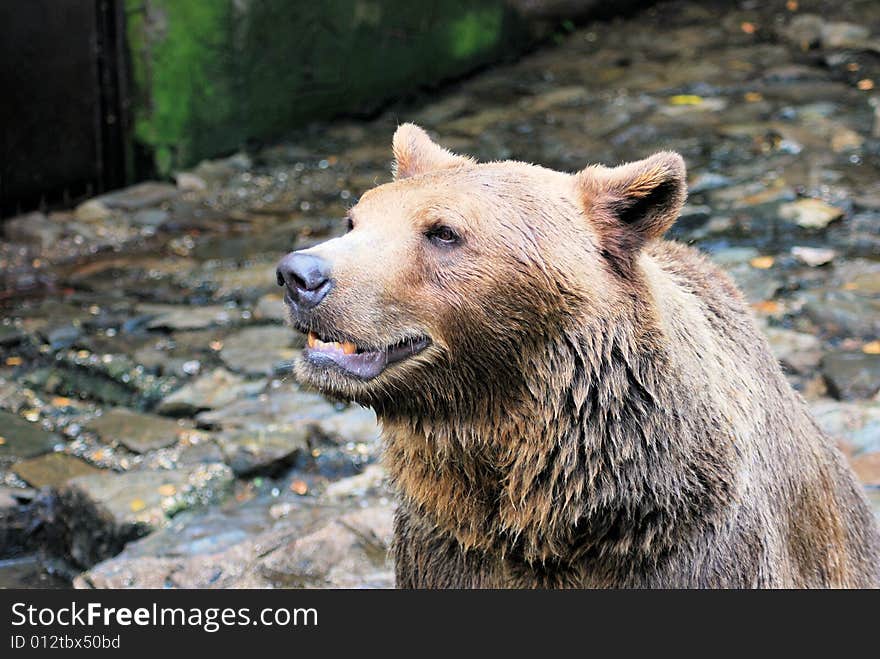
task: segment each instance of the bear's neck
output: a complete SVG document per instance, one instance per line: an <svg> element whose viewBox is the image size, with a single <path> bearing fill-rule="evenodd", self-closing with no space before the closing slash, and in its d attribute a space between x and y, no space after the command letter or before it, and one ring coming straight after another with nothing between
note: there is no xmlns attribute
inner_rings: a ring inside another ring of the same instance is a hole
<svg viewBox="0 0 880 659"><path fill-rule="evenodd" d="M543 369L524 364L521 372L530 374L524 382L475 397L481 404L469 403L468 412L441 420L432 416L380 414L384 429L386 466L407 507L429 518L430 522L457 539L464 548L494 552L531 562L590 555L633 562L638 552L655 558L675 545L692 519L709 520L712 507L720 506L728 494L730 478L719 466L725 463L708 427L714 412L698 408L703 402L683 385L660 332L644 331L638 336L619 328L652 327L641 318L639 324L620 317L592 327L581 326L537 347ZM642 308L631 313L650 313Z"/></svg>

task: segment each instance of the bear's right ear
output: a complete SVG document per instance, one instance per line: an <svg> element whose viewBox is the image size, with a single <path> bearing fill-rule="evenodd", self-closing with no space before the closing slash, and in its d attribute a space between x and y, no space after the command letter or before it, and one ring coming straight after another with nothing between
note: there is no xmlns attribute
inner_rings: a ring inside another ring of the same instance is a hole
<svg viewBox="0 0 880 659"><path fill-rule="evenodd" d="M678 217L687 195L686 170L682 156L673 152L659 152L643 160L611 168L597 165L585 168L575 176L577 192L586 216L599 235L603 252L618 266L632 263L642 245L649 241L662 236Z"/></svg>
<svg viewBox="0 0 880 659"><path fill-rule="evenodd" d="M395 160L392 169L395 180L406 178L431 171L470 164L474 162L471 158L454 154L433 142L423 129L411 123L405 123L398 127L393 137L392 146Z"/></svg>

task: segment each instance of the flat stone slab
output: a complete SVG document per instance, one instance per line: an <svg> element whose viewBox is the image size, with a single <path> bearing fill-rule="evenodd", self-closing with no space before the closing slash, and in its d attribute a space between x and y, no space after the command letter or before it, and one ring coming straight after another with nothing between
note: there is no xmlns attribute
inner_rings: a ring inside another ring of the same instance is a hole
<svg viewBox="0 0 880 659"><path fill-rule="evenodd" d="M19 462L13 466L12 471L23 480L33 487L37 488L50 487L56 488L60 487L73 478L84 476L100 474L101 470L78 458L62 453L51 453Z"/></svg>
<svg viewBox="0 0 880 659"><path fill-rule="evenodd" d="M831 395L840 400L867 399L871 397L880 390L880 355L858 352L838 351L826 355L822 362L822 371Z"/></svg>
<svg viewBox="0 0 880 659"><path fill-rule="evenodd" d="M306 516L321 515L310 523L284 520L259 533L243 529L236 519L225 521L221 515L204 530L198 518L174 531L177 538L185 538L186 549L165 550L167 543L152 542L154 535L133 543L120 555L97 565L74 580L75 588L273 588L290 587L313 588L391 588L394 584L393 567L388 555L393 525L393 510L390 504L375 503L360 510L342 513L314 508L306 511ZM224 534L210 528L219 521L228 532ZM159 534L165 534L175 528L174 524Z"/></svg>
<svg viewBox="0 0 880 659"><path fill-rule="evenodd" d="M304 423L294 427L271 431L267 430L235 430L221 433L216 437L225 461L238 476L264 470L287 463L299 452L308 450L309 427Z"/></svg>
<svg viewBox="0 0 880 659"><path fill-rule="evenodd" d="M253 375L271 375L275 370L285 366L289 369L299 351L294 348L297 336L292 329L280 326L267 326L246 328L225 338L219 356L231 371Z"/></svg>
<svg viewBox="0 0 880 659"><path fill-rule="evenodd" d="M232 320L230 312L224 307L220 305L198 306L185 306L158 304L141 304L136 307L136 313L143 315L155 315L146 325L150 329L189 330L201 329L229 324Z"/></svg>
<svg viewBox="0 0 880 659"><path fill-rule="evenodd" d="M880 402L863 401L857 402L842 402L826 398L809 403L811 412L822 429L831 436L842 440L855 452L880 451Z"/></svg>
<svg viewBox="0 0 880 659"><path fill-rule="evenodd" d="M74 478L56 492L56 502L45 514L51 545L70 556L77 564L86 567L117 554L129 542L167 524L172 516L182 511L221 501L230 492L234 478L232 471L226 465L215 463L168 470L150 470L121 473L107 472Z"/></svg>
<svg viewBox="0 0 880 659"><path fill-rule="evenodd" d="M278 290L276 271L277 264L274 260L270 262L260 262L232 269L224 269L212 274L210 284L216 287L215 298L222 298L234 295L257 299L261 296Z"/></svg>
<svg viewBox="0 0 880 659"><path fill-rule="evenodd" d="M380 440L380 428L375 413L370 409L361 407L353 404L344 410L316 421L315 425L324 436L337 443L372 443Z"/></svg>
<svg viewBox="0 0 880 659"><path fill-rule="evenodd" d="M221 408L242 397L251 396L260 392L265 386L265 381L249 381L222 368L218 368L175 391L161 401L157 409L161 414L180 415L187 415L194 414L200 411Z"/></svg>
<svg viewBox="0 0 880 659"><path fill-rule="evenodd" d="M750 303L754 303L772 299L783 285L781 279L768 270L757 269L747 264L742 264L727 268L727 272L734 280Z"/></svg>
<svg viewBox="0 0 880 659"><path fill-rule="evenodd" d="M113 408L88 423L85 428L94 432L106 443L118 442L136 453L145 453L170 446L177 442L186 429L173 420L160 416L140 413L124 408Z"/></svg>
<svg viewBox="0 0 880 659"><path fill-rule="evenodd" d="M176 197L179 193L175 186L167 183L147 181L97 198L96 200L108 208L129 211L134 211L157 206Z"/></svg>
<svg viewBox="0 0 880 659"><path fill-rule="evenodd" d="M813 229L823 229L832 222L841 218L844 214L843 210L818 199L802 199L781 205L778 215L783 219L791 221L804 228Z"/></svg>
<svg viewBox="0 0 880 659"><path fill-rule="evenodd" d="M210 426L218 426L225 430L237 428L255 430L287 427L326 418L338 413L337 407L321 395L292 387L272 390L257 397L243 398L213 410L199 413L196 418L198 423Z"/></svg>
<svg viewBox="0 0 880 659"><path fill-rule="evenodd" d="M822 357L822 345L820 340L813 335L780 328L768 327L763 330L774 355L785 367L799 373L810 373L818 367Z"/></svg>
<svg viewBox="0 0 880 659"><path fill-rule="evenodd" d="M30 422L17 415L0 410L0 457L9 457L28 458L43 454L53 450L54 446L63 441L59 436L42 428L39 424Z"/></svg>
<svg viewBox="0 0 880 659"><path fill-rule="evenodd" d="M838 290L809 291L803 295L805 315L821 327L824 332L842 337L875 337L880 335L880 299L860 294L860 291Z"/></svg>
<svg viewBox="0 0 880 659"><path fill-rule="evenodd" d="M281 295L273 293L268 293L259 298L254 307L254 317L259 320L263 320L280 322L284 322L287 317L287 311Z"/></svg>
<svg viewBox="0 0 880 659"><path fill-rule="evenodd" d="M0 487L0 510L7 508L13 508L19 505L17 494L19 492L27 493L30 490L19 490L15 488L5 487Z"/></svg>

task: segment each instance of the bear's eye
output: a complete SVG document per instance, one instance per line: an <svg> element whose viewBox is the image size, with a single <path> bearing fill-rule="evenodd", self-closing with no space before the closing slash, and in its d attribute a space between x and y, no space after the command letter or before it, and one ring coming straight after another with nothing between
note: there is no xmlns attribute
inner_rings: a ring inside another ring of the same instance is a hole
<svg viewBox="0 0 880 659"><path fill-rule="evenodd" d="M346 233L352 231L354 227L353 220L350 216L346 218Z"/></svg>
<svg viewBox="0 0 880 659"><path fill-rule="evenodd" d="M430 241L440 245L454 245L460 241L458 234L452 229L449 227L440 225L442 226L436 226L428 230L425 235Z"/></svg>

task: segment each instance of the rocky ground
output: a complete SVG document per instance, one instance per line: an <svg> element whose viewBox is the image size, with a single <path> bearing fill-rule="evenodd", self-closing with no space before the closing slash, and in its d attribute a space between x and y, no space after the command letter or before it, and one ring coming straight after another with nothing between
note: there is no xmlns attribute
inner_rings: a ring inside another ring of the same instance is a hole
<svg viewBox="0 0 880 659"><path fill-rule="evenodd" d="M668 2L626 20L593 24L559 35L556 44L373 118L317 125L280 144L200 165L169 183L146 183L87 201L74 209L13 218L3 224L0 349L0 585L105 587L390 586L393 580L386 554L393 510L378 458L377 426L371 411L338 405L296 387L289 370L303 339L284 327L273 267L282 253L343 231L341 216L364 190L389 179L390 137L398 121L417 121L451 147L487 159L517 158L573 171L591 162L618 163L667 147L682 152L690 168L690 199L673 237L703 248L739 282L794 386L806 397L820 424L837 438L880 509L880 86L880 4L871 1L773 2L724 7L708 2Z"/></svg>

